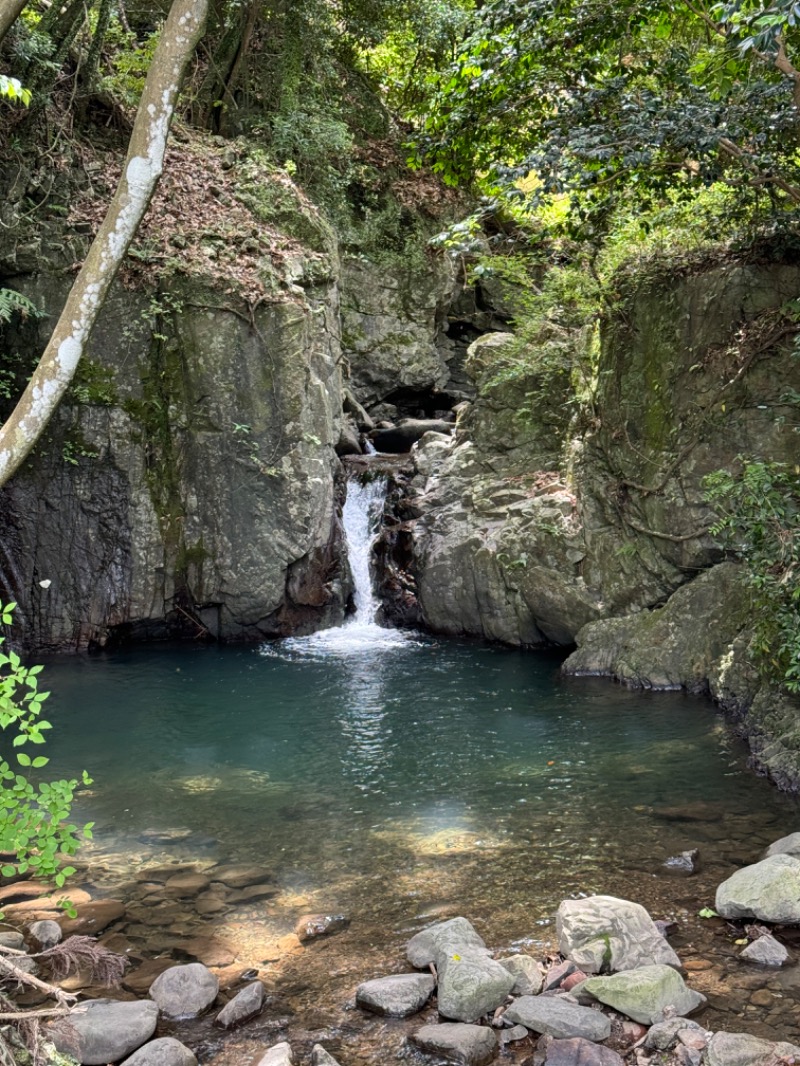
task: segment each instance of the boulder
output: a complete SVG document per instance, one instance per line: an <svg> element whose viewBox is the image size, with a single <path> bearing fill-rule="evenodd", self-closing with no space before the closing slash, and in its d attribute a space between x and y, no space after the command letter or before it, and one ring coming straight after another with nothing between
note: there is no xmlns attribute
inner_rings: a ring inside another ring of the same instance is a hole
<svg viewBox="0 0 800 1066"><path fill-rule="evenodd" d="M705 1029L696 1022L682 1017L674 1017L654 1024L649 1030L645 1039L644 1046L650 1049L665 1051L670 1049L679 1039L678 1033L695 1032L706 1039L710 1036Z"/></svg>
<svg viewBox="0 0 800 1066"><path fill-rule="evenodd" d="M46 1030L47 1037L61 1053L72 1055L84 1066L102 1066L125 1058L148 1041L155 1031L158 1018L158 1008L155 1003L147 1001L125 1002L100 999L85 1002L72 1009L67 1017L55 1023Z"/></svg>
<svg viewBox="0 0 800 1066"><path fill-rule="evenodd" d="M434 977L423 974L399 974L373 980L360 984L356 991L356 1002L358 1006L378 1014L399 1017L405 1017L419 1012L431 996L435 987Z"/></svg>
<svg viewBox="0 0 800 1066"><path fill-rule="evenodd" d="M753 941L740 954L741 958L753 963L766 966L779 967L785 964L790 956L788 950L770 934L766 934Z"/></svg>
<svg viewBox="0 0 800 1066"><path fill-rule="evenodd" d="M313 1066L339 1066L338 1062L321 1044L315 1044L312 1049L311 1061Z"/></svg>
<svg viewBox="0 0 800 1066"><path fill-rule="evenodd" d="M444 1023L424 1026L410 1038L422 1051L469 1066L482 1066L494 1058L497 1048L497 1038L493 1030L487 1027L470 1024Z"/></svg>
<svg viewBox="0 0 800 1066"><path fill-rule="evenodd" d="M355 422L352 418L345 416L342 421L339 438L335 446L335 451L338 457L342 457L350 455L361 455L363 452L359 436L359 432Z"/></svg>
<svg viewBox="0 0 800 1066"><path fill-rule="evenodd" d="M764 1066L785 1059L800 1059L800 1050L797 1046L784 1042L774 1042L758 1038L749 1034L739 1033L717 1032L710 1039L706 1054L707 1066Z"/></svg>
<svg viewBox="0 0 800 1066"><path fill-rule="evenodd" d="M573 1038L565 1040L553 1040L548 1046L546 1052L546 1066L623 1066L623 1060L619 1054L611 1049L581 1038Z"/></svg>
<svg viewBox="0 0 800 1066"><path fill-rule="evenodd" d="M462 917L457 917L432 926L415 935L407 944L406 953L409 963L418 968L423 968L435 963L451 954L482 954L488 957L490 953L482 939L468 920Z"/></svg>
<svg viewBox="0 0 800 1066"><path fill-rule="evenodd" d="M282 1042L275 1045L265 1053L255 1066L293 1066L294 1062L292 1050L288 1042Z"/></svg>
<svg viewBox="0 0 800 1066"><path fill-rule="evenodd" d="M212 1004L218 993L219 987L218 979L200 962L170 968L156 978L150 987L149 994L159 1008L167 1017L175 1019L195 1017Z"/></svg>
<svg viewBox="0 0 800 1066"><path fill-rule="evenodd" d="M717 888L715 910L724 918L756 918L770 923L793 924L800 922L800 859L787 854L775 854L755 864L737 871Z"/></svg>
<svg viewBox="0 0 800 1066"><path fill-rule="evenodd" d="M562 901L557 913L557 934L561 953L586 972L595 973L605 968L614 971L629 970L654 964L664 964L680 968L680 959L662 935L645 909L639 904L609 896L593 896L582 899Z"/></svg>
<svg viewBox="0 0 800 1066"><path fill-rule="evenodd" d="M193 1052L178 1040L171 1037L164 1037L149 1042L124 1061L120 1066L197 1066L197 1060Z"/></svg>
<svg viewBox="0 0 800 1066"><path fill-rule="evenodd" d="M535 1032L552 1036L558 1039L567 1039L578 1037L593 1041L602 1041L610 1036L611 1028L609 1019L598 1010L580 1006L561 996L524 996L516 1000L505 1012L505 1018L511 1022L518 1023Z"/></svg>
<svg viewBox="0 0 800 1066"><path fill-rule="evenodd" d="M381 429L373 431L370 435L371 441L378 452L393 454L403 454L409 452L413 444L420 440L425 433L432 432L451 435L455 427L454 423L438 419L403 419L393 429Z"/></svg>
<svg viewBox="0 0 800 1066"><path fill-rule="evenodd" d="M515 976L499 963L482 954L464 955L453 953L438 964L438 1008L441 1015L452 1020L464 1022L475 1022L481 1017L504 1003L516 981Z"/></svg>
<svg viewBox="0 0 800 1066"><path fill-rule="evenodd" d="M500 964L515 977L515 982L511 990L513 995L537 995L542 989L544 977L541 966L532 957L525 955L518 955L498 960Z"/></svg>
<svg viewBox="0 0 800 1066"><path fill-rule="evenodd" d="M785 854L797 857L800 857L800 832L796 832L779 839L769 846L764 857L770 857L779 854Z"/></svg>
<svg viewBox="0 0 800 1066"><path fill-rule="evenodd" d="M581 990L638 1022L651 1025L675 1014L683 1016L702 1006L706 1001L703 995L687 987L682 978L672 967L664 965L652 965L622 972L612 976L590 978L582 984Z"/></svg>
<svg viewBox="0 0 800 1066"><path fill-rule="evenodd" d="M255 1016L262 1010L265 999L265 992L264 987L260 981L255 981L244 988L232 999L225 1006L215 1019L215 1024L225 1028L230 1028Z"/></svg>
<svg viewBox="0 0 800 1066"><path fill-rule="evenodd" d="M295 928L295 934L302 943L341 931L347 928L350 920L343 914L308 914L301 917L298 921Z"/></svg>
<svg viewBox="0 0 800 1066"><path fill-rule="evenodd" d="M28 931L29 935L39 944L42 950L46 950L54 946L60 942L63 934L60 925L54 920L43 919L34 922L29 926Z"/></svg>

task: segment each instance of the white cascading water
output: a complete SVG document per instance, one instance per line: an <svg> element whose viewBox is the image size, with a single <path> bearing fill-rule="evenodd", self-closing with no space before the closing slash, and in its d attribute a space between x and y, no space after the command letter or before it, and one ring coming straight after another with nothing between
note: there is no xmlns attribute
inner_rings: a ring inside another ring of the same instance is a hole
<svg viewBox="0 0 800 1066"><path fill-rule="evenodd" d="M322 631L306 637L291 638L263 647L263 654L283 656L287 651L292 656L323 658L333 655L340 657L363 656L403 646L410 647L408 635L402 631L379 626L375 620L379 605L373 589L370 562L378 522L386 495L387 478L378 477L364 483L352 478L348 483L346 500L343 509L343 523L346 537L348 562L353 581L353 597L355 612L342 626Z"/></svg>

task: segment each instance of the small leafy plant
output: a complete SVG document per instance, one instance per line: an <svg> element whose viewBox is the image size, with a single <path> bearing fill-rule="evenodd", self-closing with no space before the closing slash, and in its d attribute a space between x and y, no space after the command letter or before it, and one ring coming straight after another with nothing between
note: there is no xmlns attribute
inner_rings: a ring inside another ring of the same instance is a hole
<svg viewBox="0 0 800 1066"><path fill-rule="evenodd" d="M29 873L62 887L75 869L65 863L65 857L76 853L81 838L91 838L93 822L80 829L68 820L75 791L79 783L77 779L34 783L20 771L39 770L47 766L48 758L21 750L31 745L32 751L45 743L45 732L52 728L51 723L41 718L42 705L50 694L39 689L39 677L43 666L25 667L13 649L0 654L0 728L3 732L3 747L0 751L0 849L6 860L0 867L0 874L5 877ZM0 606L0 617L4 625L12 624L15 602ZM92 781L84 770L81 777L83 785Z"/></svg>

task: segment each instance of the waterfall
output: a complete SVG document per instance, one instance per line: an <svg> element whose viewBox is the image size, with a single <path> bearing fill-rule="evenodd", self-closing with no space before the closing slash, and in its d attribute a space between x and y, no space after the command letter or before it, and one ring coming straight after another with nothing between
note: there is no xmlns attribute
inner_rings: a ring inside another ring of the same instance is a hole
<svg viewBox="0 0 800 1066"><path fill-rule="evenodd" d="M370 569L371 552L377 524L386 494L387 478L379 477L363 483L353 479L348 482L346 499L343 511L343 523L346 536L348 560L354 584L353 594L356 610L350 624L363 625L373 625L379 604L373 591Z"/></svg>

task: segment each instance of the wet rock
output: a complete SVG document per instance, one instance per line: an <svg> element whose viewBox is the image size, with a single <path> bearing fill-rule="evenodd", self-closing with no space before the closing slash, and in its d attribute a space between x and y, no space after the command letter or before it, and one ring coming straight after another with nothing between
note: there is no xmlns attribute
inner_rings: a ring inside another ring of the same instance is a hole
<svg viewBox="0 0 800 1066"><path fill-rule="evenodd" d="M623 1061L619 1054L611 1049L581 1038L572 1038L563 1040L555 1039L548 1045L546 1053L546 1066L623 1066Z"/></svg>
<svg viewBox="0 0 800 1066"><path fill-rule="evenodd" d="M800 921L800 859L786 854L776 854L755 864L739 870L719 886L716 894L715 909L722 916L728 918L754 917L771 923L796 924Z"/></svg>
<svg viewBox="0 0 800 1066"><path fill-rule="evenodd" d="M175 827L166 829L148 829L143 831L138 837L139 842L150 845L174 845L185 842L191 838L194 832L189 828Z"/></svg>
<svg viewBox="0 0 800 1066"><path fill-rule="evenodd" d="M424 968L433 963L438 963L437 959L453 954L482 954L488 957L489 953L484 942L469 921L462 917L457 917L432 926L415 935L406 945L406 955L410 963L417 968Z"/></svg>
<svg viewBox="0 0 800 1066"><path fill-rule="evenodd" d="M0 889L0 908L4 908L6 905L36 900L51 895L53 890L52 886L33 881L23 881L3 885ZM55 898L52 905L55 906Z"/></svg>
<svg viewBox="0 0 800 1066"><path fill-rule="evenodd" d="M62 938L62 929L56 921L44 919L32 923L28 928L28 933L38 944L43 951L58 944Z"/></svg>
<svg viewBox="0 0 800 1066"><path fill-rule="evenodd" d="M234 904L245 902L251 902L272 897L276 895L279 891L277 886L272 884L255 884L240 890L234 890L229 893L228 898L229 903Z"/></svg>
<svg viewBox="0 0 800 1066"><path fill-rule="evenodd" d="M410 1038L423 1051L461 1063L465 1066L482 1066L494 1058L497 1048L497 1039L495 1033L488 1027L469 1024L444 1023L424 1026Z"/></svg>
<svg viewBox="0 0 800 1066"><path fill-rule="evenodd" d="M227 909L228 905L225 899L213 893L208 893L197 897L195 901L195 909L199 915L205 916L219 913Z"/></svg>
<svg viewBox="0 0 800 1066"><path fill-rule="evenodd" d="M16 950L22 950L24 947L24 938L21 933L14 931L4 931L0 933L0 946L5 947L9 947Z"/></svg>
<svg viewBox="0 0 800 1066"><path fill-rule="evenodd" d="M255 1016L263 1009L265 998L265 990L260 981L256 981L241 990L220 1012L215 1019L215 1024L225 1028L230 1028Z"/></svg>
<svg viewBox="0 0 800 1066"><path fill-rule="evenodd" d="M80 905L76 908L77 912L75 918L63 917L58 923L65 938L74 935L95 935L101 932L114 922L124 917L126 911L125 904L120 901L107 899L88 902Z"/></svg>
<svg viewBox="0 0 800 1066"><path fill-rule="evenodd" d="M196 896L210 887L210 879L203 874L196 872L177 873L169 878L164 885L163 891L166 896L174 898L184 898Z"/></svg>
<svg viewBox="0 0 800 1066"><path fill-rule="evenodd" d="M483 955L462 955L455 953L440 960L437 966L438 974L438 1008L441 1015L449 1019L462 1022L475 1022L485 1014L492 1011L505 1002L507 996L515 983L516 977L497 962Z"/></svg>
<svg viewBox="0 0 800 1066"><path fill-rule="evenodd" d="M275 1045L267 1051L265 1055L259 1060L256 1066L293 1066L294 1060L291 1047L288 1042L282 1042Z"/></svg>
<svg viewBox="0 0 800 1066"><path fill-rule="evenodd" d="M517 999L507 1010L505 1016L510 1021L521 1024L535 1032L552 1036L558 1039L568 1039L579 1037L593 1041L605 1040L611 1033L610 1020L598 1010L580 1006L561 997L528 996Z"/></svg>
<svg viewBox="0 0 800 1066"><path fill-rule="evenodd" d="M425 433L432 432L449 435L453 432L455 424L439 419L404 419L391 429L381 429L373 431L370 435L371 441L378 452L393 454L405 454Z"/></svg>
<svg viewBox="0 0 800 1066"><path fill-rule="evenodd" d="M195 1017L212 1004L218 993L219 986L218 979L201 963L192 963L184 966L177 966L167 970L155 979L149 990L149 994L159 1008L167 1017L175 1019Z"/></svg>
<svg viewBox="0 0 800 1066"><path fill-rule="evenodd" d="M120 1066L197 1066L197 1060L195 1056L186 1046L176 1039L169 1037L164 1037L147 1043L123 1062Z"/></svg>
<svg viewBox="0 0 800 1066"><path fill-rule="evenodd" d="M578 967L572 962L568 960L554 965L546 972L543 983L542 991L548 991L560 988L563 981L578 971Z"/></svg>
<svg viewBox="0 0 800 1066"><path fill-rule="evenodd" d="M235 951L225 943L213 937L195 937L190 939L183 939L172 941L165 941L165 946L175 948L209 967L223 967L234 963L236 959Z"/></svg>
<svg viewBox="0 0 800 1066"><path fill-rule="evenodd" d="M788 950L769 933L760 937L744 948L740 955L742 959L764 966L777 967L784 965L789 957Z"/></svg>
<svg viewBox="0 0 800 1066"><path fill-rule="evenodd" d="M562 901L557 913L557 932L560 952L586 972L598 972L605 966L614 971L629 970L654 964L663 964L680 967L680 959L659 932L646 910L638 904L608 896L595 896L582 899Z"/></svg>
<svg viewBox="0 0 800 1066"><path fill-rule="evenodd" d="M515 982L511 990L512 995L537 995L542 989L544 978L541 966L532 957L525 955L514 955L497 961L515 977Z"/></svg>
<svg viewBox="0 0 800 1066"><path fill-rule="evenodd" d="M691 874L697 871L699 860L699 849L691 849L666 859L663 865L670 872L681 874Z"/></svg>
<svg viewBox="0 0 800 1066"><path fill-rule="evenodd" d="M508 1029L504 1030L499 1033L499 1040L502 1045L517 1042L529 1036L529 1032L523 1025L515 1025Z"/></svg>
<svg viewBox="0 0 800 1066"><path fill-rule="evenodd" d="M420 1011L433 993L435 982L432 976L421 974L399 974L373 980L360 984L356 991L356 1002L358 1006L378 1014L399 1017L410 1016Z"/></svg>
<svg viewBox="0 0 800 1066"><path fill-rule="evenodd" d="M796 857L800 857L800 832L796 832L779 839L769 846L764 857L769 857L780 854L784 854Z"/></svg>
<svg viewBox="0 0 800 1066"><path fill-rule="evenodd" d="M704 996L688 988L676 970L666 965L652 965L622 972L612 976L591 978L582 985L582 990L638 1022L649 1025L663 1020L672 1013L683 1016L702 1006L706 1001Z"/></svg>
<svg viewBox="0 0 800 1066"><path fill-rule="evenodd" d="M311 1058L312 1066L339 1066L338 1061L320 1044L313 1045Z"/></svg>
<svg viewBox="0 0 800 1066"><path fill-rule="evenodd" d="M342 421L339 438L335 446L335 451L337 456L342 457L350 455L361 455L363 451L360 440L358 428L353 418L345 416Z"/></svg>
<svg viewBox="0 0 800 1066"><path fill-rule="evenodd" d="M168 958L146 959L135 969L124 976L122 982L122 987L136 995L146 995L155 979L168 969L175 967L178 963Z"/></svg>
<svg viewBox="0 0 800 1066"><path fill-rule="evenodd" d="M795 1059L800 1058L800 1048L785 1042L773 1042L742 1033L717 1032L710 1039L706 1054L708 1066L755 1066L759 1064L777 1061L784 1058Z"/></svg>
<svg viewBox="0 0 800 1066"><path fill-rule="evenodd" d="M708 1035L705 1029L697 1023L682 1017L674 1017L654 1024L650 1029L645 1040L644 1047L663 1051L667 1050L677 1042L679 1033L694 1032L706 1039Z"/></svg>
<svg viewBox="0 0 800 1066"><path fill-rule="evenodd" d="M349 918L342 914L309 914L301 917L295 927L295 934L301 943L305 943L311 940L336 933L345 929L349 926Z"/></svg>
<svg viewBox="0 0 800 1066"><path fill-rule="evenodd" d="M156 1029L158 1010L156 1004L148 1001L126 1002L99 999L87 1001L72 1009L67 1017L56 1022L46 1030L48 1039L54 1044L57 1050L73 1056L84 1066L99 1066L124 1059L150 1039Z"/></svg>

